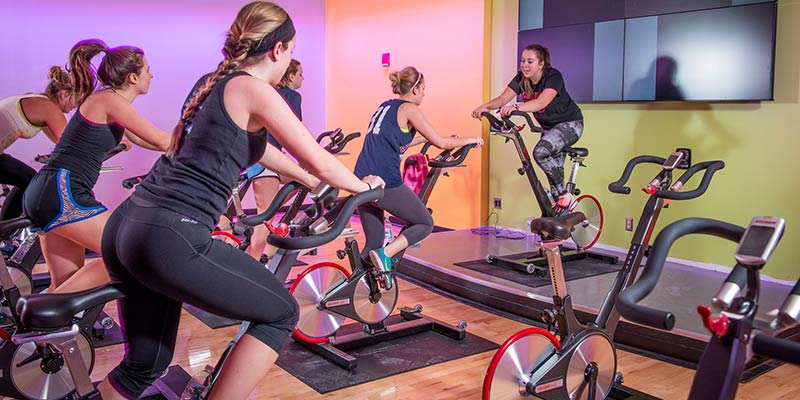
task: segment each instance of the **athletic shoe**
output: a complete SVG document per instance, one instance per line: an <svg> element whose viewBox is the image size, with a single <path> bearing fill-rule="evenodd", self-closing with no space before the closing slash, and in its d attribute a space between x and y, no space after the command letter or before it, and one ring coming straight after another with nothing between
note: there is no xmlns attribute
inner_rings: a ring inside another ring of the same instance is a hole
<svg viewBox="0 0 800 400"><path fill-rule="evenodd" d="M390 257L385 254L384 248L378 248L380 249L373 250L369 252L369 256L372 263L375 268L380 271L381 277L380 282L384 289L389 290L392 288L392 272L394 268L394 264L398 261L396 258Z"/></svg>

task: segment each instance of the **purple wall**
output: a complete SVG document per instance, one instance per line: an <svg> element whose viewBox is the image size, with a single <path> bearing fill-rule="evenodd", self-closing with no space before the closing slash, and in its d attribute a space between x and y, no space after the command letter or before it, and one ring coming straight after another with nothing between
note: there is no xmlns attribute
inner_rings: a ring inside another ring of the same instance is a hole
<svg viewBox="0 0 800 400"><path fill-rule="evenodd" d="M197 78L214 69L222 57L220 52L225 34L240 7L250 1L242 0L175 0L165 1L149 0L129 1L85 0L81 1L38 0L29 2L8 2L1 7L0 46L3 53L0 69L0 98L26 92L40 92L45 88L47 71L50 65L65 65L70 47L80 40L99 37L110 46L133 45L143 49L150 63L154 77L148 95L138 97L133 106L164 131L170 132L177 120L182 102ZM325 0L277 0L291 15L298 32L294 56L303 64L305 80L302 89L304 123L315 135L325 130L324 99ZM126 170L102 175L95 189L98 200L113 208L129 194L118 184L123 178L147 172L159 154L134 147L130 152L115 157L106 165L122 165ZM19 140L6 152L38 168L33 161L34 154L51 152L53 145L41 134L30 140Z"/></svg>

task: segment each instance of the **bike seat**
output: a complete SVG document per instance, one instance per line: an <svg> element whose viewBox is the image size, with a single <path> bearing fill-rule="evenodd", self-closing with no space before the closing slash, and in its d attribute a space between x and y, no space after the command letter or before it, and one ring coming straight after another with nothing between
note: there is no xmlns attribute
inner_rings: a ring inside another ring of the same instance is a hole
<svg viewBox="0 0 800 400"><path fill-rule="evenodd" d="M565 240L570 237L573 226L582 222L587 219L582 212L574 212L564 216L558 217L549 217L537 218L531 222L531 232L540 235L542 239L551 240Z"/></svg>
<svg viewBox="0 0 800 400"><path fill-rule="evenodd" d="M588 149L584 148L574 147L565 147L564 150L570 157L587 157L588 155Z"/></svg>
<svg viewBox="0 0 800 400"><path fill-rule="evenodd" d="M110 284L76 293L55 294L34 294L22 296L17 303L17 311L22 325L31 330L51 330L61 328L70 325L75 314L97 305L100 305L125 296L119 287L114 284Z"/></svg>
<svg viewBox="0 0 800 400"><path fill-rule="evenodd" d="M8 233L15 231L19 229L28 227L32 226L32 221L24 216L11 219L0 221L0 237Z"/></svg>

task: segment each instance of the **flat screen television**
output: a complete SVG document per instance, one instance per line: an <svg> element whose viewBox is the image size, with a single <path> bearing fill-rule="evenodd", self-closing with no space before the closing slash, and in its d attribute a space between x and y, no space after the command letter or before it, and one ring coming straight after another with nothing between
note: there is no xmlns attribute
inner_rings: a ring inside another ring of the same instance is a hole
<svg viewBox="0 0 800 400"><path fill-rule="evenodd" d="M777 4L773 1L744 0L650 1L620 0L543 0L538 1L520 0L520 29L518 39L519 50L530 44L538 43L549 49L553 66L563 73L568 92L577 101L587 102L592 101L702 101L707 102L772 100Z"/></svg>

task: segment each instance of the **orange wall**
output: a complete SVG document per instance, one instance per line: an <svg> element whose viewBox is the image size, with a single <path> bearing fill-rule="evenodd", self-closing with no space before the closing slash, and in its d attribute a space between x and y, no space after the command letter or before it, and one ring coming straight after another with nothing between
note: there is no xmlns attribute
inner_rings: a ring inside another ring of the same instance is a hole
<svg viewBox="0 0 800 400"><path fill-rule="evenodd" d="M483 101L484 63L484 41L488 30L486 0L415 0L397 1L329 0L326 6L326 124L328 128L341 127L348 132L357 131L364 132L372 114L381 102L393 97L388 76L389 72L411 65L416 67L424 74L426 82L426 96L421 106L427 118L441 135L482 136L481 122L470 117L468 113ZM460 229L481 225L481 199L485 197L485 179L479 151L472 151L466 162L469 167L456 170L439 180L429 203L436 224ZM352 167L362 144L354 143L351 155L341 160ZM384 51L391 53L391 67L381 67L381 55Z"/></svg>

